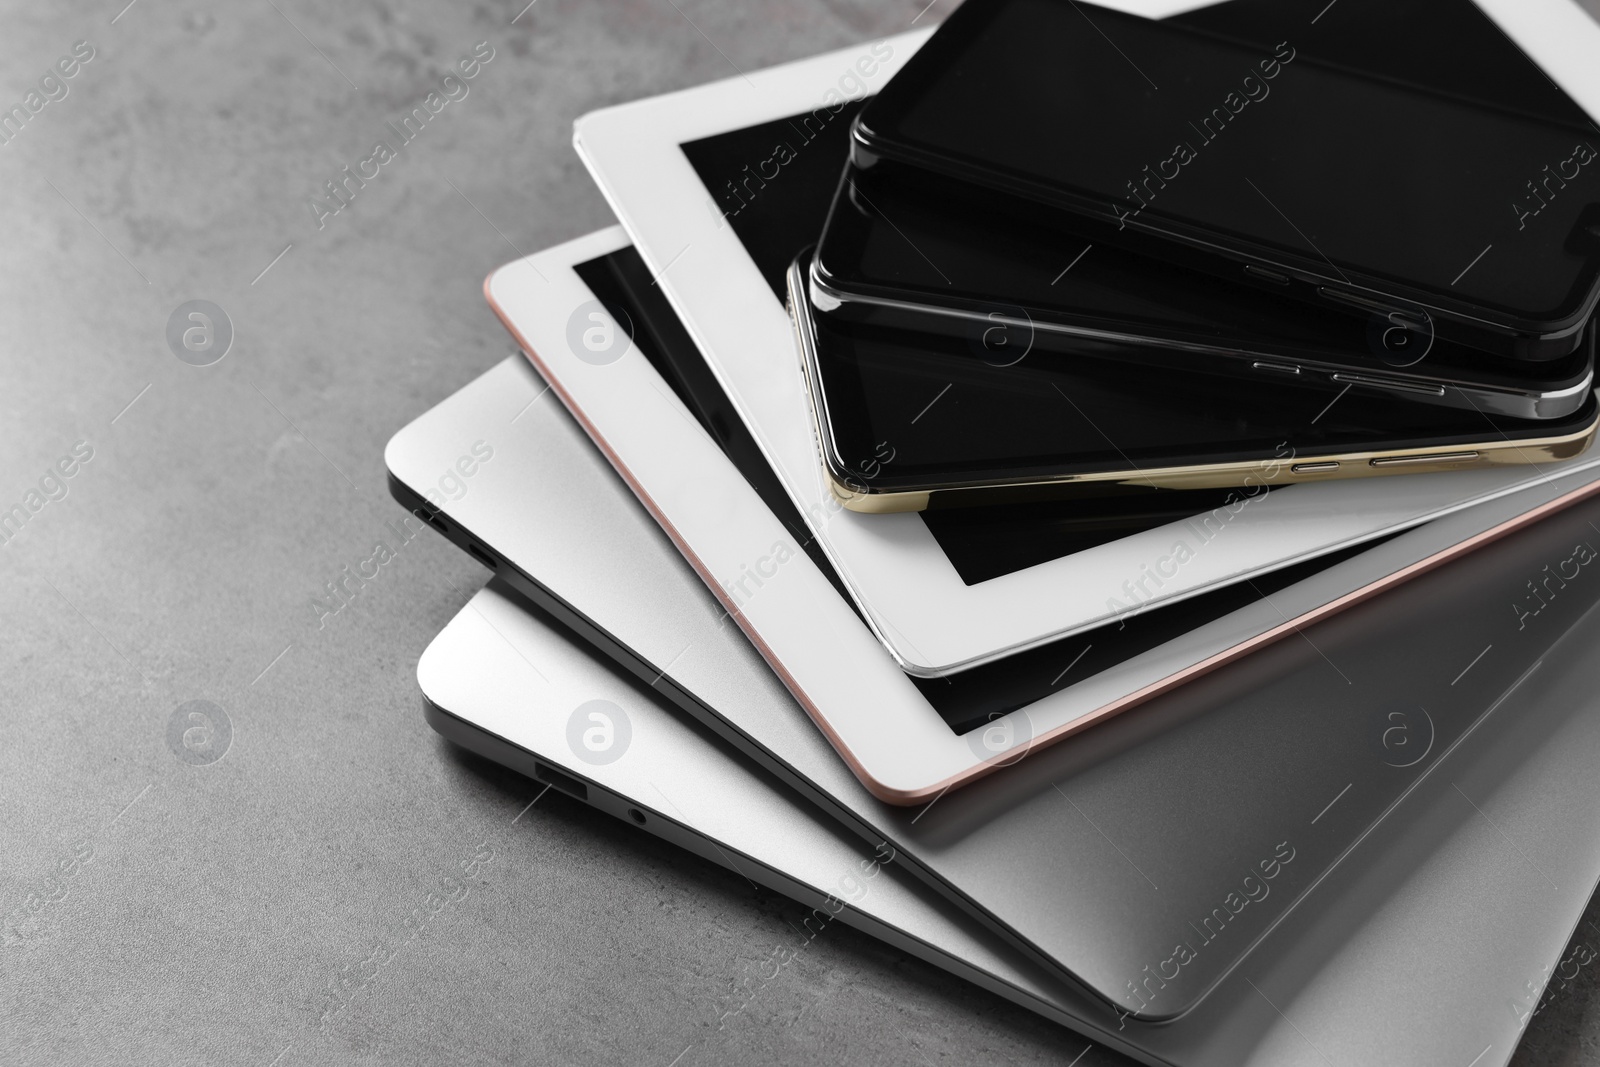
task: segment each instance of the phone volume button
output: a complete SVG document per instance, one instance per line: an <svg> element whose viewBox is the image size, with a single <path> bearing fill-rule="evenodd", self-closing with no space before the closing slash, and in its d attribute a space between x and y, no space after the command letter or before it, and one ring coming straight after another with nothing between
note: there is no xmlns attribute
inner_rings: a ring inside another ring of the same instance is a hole
<svg viewBox="0 0 1600 1067"><path fill-rule="evenodd" d="M1408 312L1405 308L1357 293L1329 286L1324 286L1317 289L1318 295L1326 300L1382 316L1386 319L1394 315L1407 316L1407 321L1414 320L1420 317L1417 311Z"/></svg>
<svg viewBox="0 0 1600 1067"><path fill-rule="evenodd" d="M1446 389L1442 386L1433 386L1419 383L1353 374L1335 373L1330 376L1334 382L1351 385L1361 385L1438 397L1444 396Z"/></svg>
<svg viewBox="0 0 1600 1067"><path fill-rule="evenodd" d="M1291 472L1295 474L1302 474L1323 473L1338 470L1341 465L1339 461L1320 461L1318 462L1309 462L1296 464L1291 467Z"/></svg>
<svg viewBox="0 0 1600 1067"><path fill-rule="evenodd" d="M1296 365L1274 363L1262 361L1254 361L1253 368L1257 370L1296 375L1301 374L1301 368Z"/></svg>
<svg viewBox="0 0 1600 1067"><path fill-rule="evenodd" d="M1471 462L1479 458L1478 451L1464 451L1462 452L1375 458L1368 461L1373 468L1383 468Z"/></svg>
<svg viewBox="0 0 1600 1067"><path fill-rule="evenodd" d="M1287 286L1291 283L1291 279L1287 275L1251 264L1245 264L1244 269L1245 273L1255 278L1269 282L1276 285Z"/></svg>

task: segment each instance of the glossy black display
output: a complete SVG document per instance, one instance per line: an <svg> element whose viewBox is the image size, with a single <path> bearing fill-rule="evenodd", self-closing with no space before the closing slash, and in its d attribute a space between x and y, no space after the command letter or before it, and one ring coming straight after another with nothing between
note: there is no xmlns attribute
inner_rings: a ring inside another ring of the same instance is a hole
<svg viewBox="0 0 1600 1067"><path fill-rule="evenodd" d="M817 238L848 153L848 128L860 105L846 104L819 126L816 115L778 120L684 144L683 151L779 302L783 300L785 273L796 253ZM1347 559L1363 549L1356 548L1271 573L1136 616L944 679L912 679L943 719L958 733L977 728L996 715L1028 705L1065 686ZM1026 569L1102 543L1238 503L1240 490L1162 491L1107 498L1101 502L1054 501L922 512L919 516L956 572L969 585ZM1535 101L1549 110L1570 104L1537 70L1490 61L1495 33L1467 0L1339 0L1366 20L1345 44L1376 62L1410 70L1439 84L1454 77L1458 88ZM643 343L652 362L820 569L850 603L836 574L678 320L631 249L578 269L597 294L615 293L660 340ZM1178 20L1243 34L1283 11L1314 17L1326 0L1234 0L1177 16ZM771 182L748 177L782 143L791 160ZM1442 26L1462 48L1446 53L1418 46ZM1381 36L1381 49L1365 48L1378 18L1391 31ZM1066 676L1060 668L1084 656ZM631 275L636 280L625 288L618 279Z"/></svg>
<svg viewBox="0 0 1600 1067"><path fill-rule="evenodd" d="M821 124L800 122L805 116L781 119L683 144L682 150L722 212L722 222L733 230L779 302L784 299L785 273L793 259L821 230L848 153L849 124L859 105L846 104ZM1163 491L1157 499L1128 499L1126 506L1095 514L1086 525L1080 505L1057 502L980 509L984 514L957 519L956 512L923 511L921 517L958 574L970 584L1026 569L1103 541L1159 526L1188 514L1204 513L1226 502L1231 492ZM749 177L779 144L789 148L789 162L770 180ZM735 415L712 413L718 441L731 441L722 433L742 434ZM1236 1L1198 14L1222 15L1247 0ZM662 318L678 331L683 329L669 310ZM858 466L872 456L870 452L853 458ZM1343 0L1367 5L1372 0Z"/></svg>
<svg viewBox="0 0 1600 1067"><path fill-rule="evenodd" d="M1420 303L1441 317L1441 333L1490 326L1523 335L1570 338L1594 308L1600 271L1600 131L1565 112L1537 116L1318 59L1318 26L1296 20L1273 44L1249 43L1068 0L968 0L862 113L858 133L869 149L862 159L890 157L1067 210L1106 236L1170 247L1187 261L1240 279L1244 261L1287 270L1300 279L1285 292L1305 297L1311 276L1340 291L1366 291ZM1319 22L1342 17L1335 6Z"/></svg>
<svg viewBox="0 0 1600 1067"><path fill-rule="evenodd" d="M785 275L795 252L813 240L828 212L835 183L848 154L848 129L859 105L845 105L820 131L787 118L725 133L681 146L707 188L715 191L729 224L780 303L785 299ZM1103 543L1221 507L1237 499L1236 491L1164 491L1157 494L1126 494L1101 506L1056 501L945 512L927 511L920 516L958 576L970 585L1039 565ZM669 381L694 383L680 394L713 436L823 570L837 582L816 541L803 532L804 525L683 328L664 300L652 300L647 278L639 313L658 323L659 351L685 351ZM738 193L733 180L746 174L751 160L770 154L777 143L798 149L778 178ZM598 293L607 276L599 271L590 283ZM629 257L618 256L613 270L625 272ZM801 138L802 130L815 133L810 141Z"/></svg>
<svg viewBox="0 0 1600 1067"><path fill-rule="evenodd" d="M947 333L972 332L972 321L995 313L1032 324L1030 340L1037 349L1082 346L1084 337L1102 337L1112 358L1157 362L1215 373L1259 377L1288 362L1315 361L1334 374L1341 370L1414 385L1418 400L1466 408L1480 402L1461 398L1461 387L1538 393L1573 389L1587 379L1593 366L1593 337L1570 356L1546 361L1512 360L1399 327L1378 315L1363 318L1253 289L1100 242L1089 242L1003 194L976 192L964 183L885 161L867 171L847 170L816 251L816 278L842 301L836 313L865 321ZM1582 398L1573 395L1565 412L1576 409Z"/></svg>
<svg viewBox="0 0 1600 1067"><path fill-rule="evenodd" d="M1595 421L1596 404L1592 395L1576 415L1561 420L1514 420L1357 394L1332 387L1307 387L1147 370L1110 360L1026 356L1006 366L990 361L1005 349L995 338L986 345L944 335L915 334L813 314L803 298L794 313L809 316L815 339L814 375L823 416L825 457L841 482L877 492L921 491L960 486L1012 483L1108 471L1137 475L1140 470L1247 461L1277 461L1281 466L1349 453L1423 447L1438 450L1577 433Z"/></svg>

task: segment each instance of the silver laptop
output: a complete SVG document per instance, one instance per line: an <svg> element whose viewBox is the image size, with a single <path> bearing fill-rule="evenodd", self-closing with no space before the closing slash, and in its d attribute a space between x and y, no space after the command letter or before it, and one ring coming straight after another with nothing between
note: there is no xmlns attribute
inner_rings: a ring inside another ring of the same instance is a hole
<svg viewBox="0 0 1600 1067"><path fill-rule="evenodd" d="M857 782L675 549L529 369L513 359L492 370L400 432L387 449L393 487L411 507L430 491L443 505L427 512L457 542L492 564L511 587L553 613L692 717L704 722L874 847L887 842L900 862L988 927L1044 929L1063 949L1051 961L1057 974L1108 1005L1170 1018L1192 1008L1413 788L1440 769L1449 751L1595 601L1600 587L1573 580L1521 629L1512 603L1541 572L1525 561L1566 562L1596 516L1592 504L1557 515L1492 547L1522 547L1462 561L1474 577L1453 563L1306 632L918 811L884 806ZM436 490L441 478L480 439L494 450L455 499ZM1205 984L1177 982L1180 942L1207 964ZM1368 550L1404 554L1410 539L1441 537L1437 522ZM1302 580L1340 589L1339 568L1359 565L1355 558ZM1264 863L1275 875L1269 896L1244 878ZM1439 523L1482 523L1476 508Z"/></svg>
<svg viewBox="0 0 1600 1067"><path fill-rule="evenodd" d="M1481 1067L1507 1062L1577 919L1600 869L1600 826L1573 815L1600 807L1600 780L1589 769L1600 750L1600 716L1590 652L1600 637L1600 613L1592 611L1545 653L1536 670L1464 744L1361 843L1360 848L1201 1005L1170 1026L1114 1016L1001 945L967 917L731 749L687 722L644 685L616 674L607 659L499 582L492 582L434 639L417 668L430 722L444 737L799 901L811 910L782 952L798 953L836 922L846 923L1145 1063L1183 1065L1470 1064ZM728 996L724 1015L736 1015L759 990L764 970ZM586 745L583 730L610 730L599 752ZM1522 545L1497 548L1536 566ZM1079 1050L1064 1044L1064 1062Z"/></svg>

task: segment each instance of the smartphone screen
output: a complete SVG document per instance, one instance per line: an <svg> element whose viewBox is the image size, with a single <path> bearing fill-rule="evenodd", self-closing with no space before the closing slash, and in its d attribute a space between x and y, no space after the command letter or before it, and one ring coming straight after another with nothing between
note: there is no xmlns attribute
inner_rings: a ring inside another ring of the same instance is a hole
<svg viewBox="0 0 1600 1067"><path fill-rule="evenodd" d="M1119 232L1131 229L1235 259L1292 266L1341 283L1461 307L1515 330L1568 328L1592 311L1600 269L1600 130L1565 113L1543 117L1323 61L1314 54L1319 26L1307 23L1269 46L1063 0L968 0L862 113L861 132L872 151L1068 209ZM1335 6L1319 22L1340 18Z"/></svg>
<svg viewBox="0 0 1600 1067"><path fill-rule="evenodd" d="M1169 21L1267 47L1286 38L1294 39L1302 54L1364 74L1418 86L1476 102L1581 126L1589 125L1590 117L1472 0L1339 0L1335 9L1325 0L1229 0L1174 15Z"/></svg>
<svg viewBox="0 0 1600 1067"><path fill-rule="evenodd" d="M1573 417L1542 421L1514 420L1360 394L1339 388L1230 380L1169 370L1153 373L1113 360L1033 353L1008 346L1005 337L964 338L908 332L814 315L803 303L796 313L809 316L814 336L814 386L836 476L875 492L930 490L955 485L1004 484L1110 471L1127 471L1133 483L1141 470L1251 461L1278 461L1282 466L1350 453L1425 447L1442 452L1496 442L1545 438L1580 432L1594 421L1596 404L1592 395Z"/></svg>
<svg viewBox="0 0 1600 1067"><path fill-rule="evenodd" d="M1366 318L1287 299L1077 236L1024 217L1027 209L1006 210L1006 194L978 194L962 183L885 161L867 171L847 171L817 248L815 270L830 291L856 303L844 314L947 332L974 329L967 320L999 313L1034 324L1033 341L1040 346L1072 343L1072 333L1097 332L1127 340L1127 358L1167 358L1191 369L1260 377L1254 359L1312 360L1329 367L1439 387L1435 402L1494 410L1495 394L1572 391L1587 379L1593 362L1591 344L1560 360L1511 360L1403 328L1376 314ZM1582 404L1575 393L1563 410L1544 409L1546 415L1567 415Z"/></svg>

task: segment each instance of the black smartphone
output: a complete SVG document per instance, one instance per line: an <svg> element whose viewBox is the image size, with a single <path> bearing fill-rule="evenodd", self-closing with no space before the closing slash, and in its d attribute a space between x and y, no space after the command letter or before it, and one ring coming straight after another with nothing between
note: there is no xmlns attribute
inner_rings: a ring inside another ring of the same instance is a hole
<svg viewBox="0 0 1600 1067"><path fill-rule="evenodd" d="M891 159L1034 202L1069 217L1087 238L1159 255L1227 278L1363 316L1376 314L1488 352L1529 360L1558 358L1577 350L1600 295L1600 130L1564 111L1543 116L1325 61L1292 34L1271 45L1249 43L1175 23L1145 19L1074 0L967 0L860 114L854 132L853 157L862 168Z"/></svg>
<svg viewBox="0 0 1600 1067"><path fill-rule="evenodd" d="M1560 420L1519 420L1359 394L1319 383L1248 382L1167 369L1159 372L1107 358L1030 358L1029 352L968 343L957 336L921 334L816 314L807 297L809 248L790 267L788 301L812 404L824 475L843 506L860 512L896 512L1143 489L1245 487L1250 495L1293 482L1541 463L1572 458L1590 446L1600 413L1592 392L1578 411Z"/></svg>
<svg viewBox="0 0 1600 1067"><path fill-rule="evenodd" d="M1582 408L1593 385L1595 328L1569 356L1547 361L1512 360L1437 338L1408 322L1374 314L1365 320L1338 311L1297 302L1106 244L1085 241L1070 230L1038 218L1030 203L887 160L864 172L847 167L811 266L810 300L822 313L890 327L998 341L1039 351L1081 351L1093 345L1110 357L1155 366L1252 378L1313 380L1428 403L1527 419L1563 418Z"/></svg>

